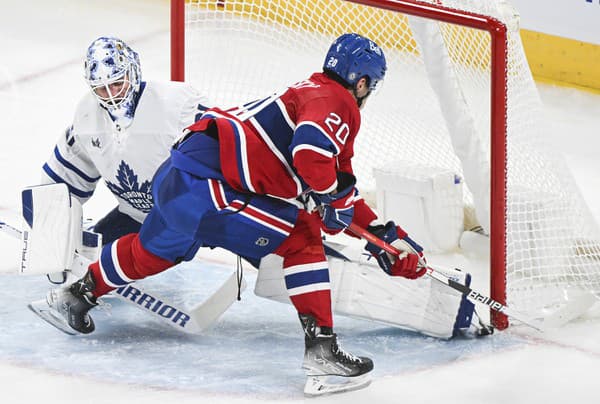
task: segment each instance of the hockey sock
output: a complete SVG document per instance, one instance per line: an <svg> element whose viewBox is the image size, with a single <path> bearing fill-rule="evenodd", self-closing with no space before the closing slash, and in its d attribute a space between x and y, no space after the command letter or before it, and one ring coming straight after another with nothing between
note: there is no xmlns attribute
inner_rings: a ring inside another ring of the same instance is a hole
<svg viewBox="0 0 600 404"><path fill-rule="evenodd" d="M101 252L100 259L89 266L89 270L92 274L96 282L96 286L93 292L94 297L99 297L117 288L132 282L161 272L174 265L174 263L159 257L145 250L140 241L137 233L132 233L122 237L104 246Z"/></svg>
<svg viewBox="0 0 600 404"><path fill-rule="evenodd" d="M325 256L320 233L320 218L316 215L311 215L304 211L300 211L293 231L275 252L284 258L284 273L286 286L291 300L298 312L304 314L309 314L315 317L318 327L333 327L331 308L331 301L328 264Z"/></svg>

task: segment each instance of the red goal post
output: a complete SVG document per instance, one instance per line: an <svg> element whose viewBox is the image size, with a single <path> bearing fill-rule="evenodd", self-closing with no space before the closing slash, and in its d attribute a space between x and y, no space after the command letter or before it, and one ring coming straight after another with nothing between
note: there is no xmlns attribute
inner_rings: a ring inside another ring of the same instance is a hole
<svg viewBox="0 0 600 404"><path fill-rule="evenodd" d="M185 81L185 0L171 0L171 10L170 14L171 26L171 39L171 53L170 57L171 63L171 81Z"/></svg>

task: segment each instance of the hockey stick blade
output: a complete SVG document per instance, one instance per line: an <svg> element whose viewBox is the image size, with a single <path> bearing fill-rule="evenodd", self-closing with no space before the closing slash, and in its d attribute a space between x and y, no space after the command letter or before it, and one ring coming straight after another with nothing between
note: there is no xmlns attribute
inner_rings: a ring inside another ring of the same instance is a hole
<svg viewBox="0 0 600 404"><path fill-rule="evenodd" d="M465 285L459 283L447 277L443 274L423 262L421 262L427 270L427 275L433 279L450 287L462 293L475 303L483 304L498 312L502 313L519 321L522 323L542 332L545 330L544 324L540 321L529 318L511 309L499 302L476 291ZM356 235L371 243L376 245L392 255L398 256L401 253L396 248L366 230L351 222L347 229Z"/></svg>
<svg viewBox="0 0 600 404"><path fill-rule="evenodd" d="M194 307L190 312L190 316L200 330L205 330L212 326L218 319L235 301L238 291L238 287L240 292L246 289L246 281L242 278L241 283L238 283L237 273L232 273L226 281L210 296L202 302Z"/></svg>
<svg viewBox="0 0 600 404"><path fill-rule="evenodd" d="M447 277L434 269L430 265L427 268L427 275L437 281L447 285L465 295L473 302L483 304L498 312L500 312L521 322L541 332L545 332L545 325L540 321L532 319L504 305L499 302L476 291L467 286L457 282Z"/></svg>
<svg viewBox="0 0 600 404"><path fill-rule="evenodd" d="M0 222L0 230L5 233L11 236L16 238L20 238L21 236L22 231L12 226L5 222L1 221Z"/></svg>

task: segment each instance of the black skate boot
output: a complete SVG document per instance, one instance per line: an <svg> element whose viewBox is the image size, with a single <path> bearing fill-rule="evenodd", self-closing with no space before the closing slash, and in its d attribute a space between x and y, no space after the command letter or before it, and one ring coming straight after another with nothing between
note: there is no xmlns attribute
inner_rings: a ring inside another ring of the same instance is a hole
<svg viewBox="0 0 600 404"><path fill-rule="evenodd" d="M369 373L373 368L373 361L366 357L358 357L346 352L338 345L336 334L328 327L318 327L313 316L299 315L305 334L305 351L303 365L308 377L304 390L305 396L317 396L360 389L369 385L371 381Z"/></svg>
<svg viewBox="0 0 600 404"><path fill-rule="evenodd" d="M91 273L88 271L84 277L68 287L53 289L48 292L46 299L30 303L29 307L33 312L52 325L64 332L71 335L82 334L87 334L93 332L95 328L94 323L88 313L90 309L98 305L92 291L95 287L95 283Z"/></svg>

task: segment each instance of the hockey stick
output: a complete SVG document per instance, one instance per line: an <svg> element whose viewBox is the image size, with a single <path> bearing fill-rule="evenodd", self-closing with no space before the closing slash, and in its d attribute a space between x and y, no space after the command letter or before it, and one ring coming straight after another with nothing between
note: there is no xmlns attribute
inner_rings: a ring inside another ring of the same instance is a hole
<svg viewBox="0 0 600 404"><path fill-rule="evenodd" d="M16 238L20 238L22 233L22 231L2 221L0 221L0 230L9 235Z"/></svg>
<svg viewBox="0 0 600 404"><path fill-rule="evenodd" d="M112 295L149 313L155 317L175 328L190 334L199 334L211 327L236 299L238 292L244 290L246 286L245 280L238 281L236 273L233 273L215 292L203 301L189 310L181 307L174 303L147 290L135 283L129 284L115 290ZM0 220L0 231L16 238L21 238L22 230ZM87 271L88 259L75 252L74 266L78 265Z"/></svg>
<svg viewBox="0 0 600 404"><path fill-rule="evenodd" d="M428 276L435 280L448 286L460 292L468 297L471 301L489 306L491 309L504 314L517 320L539 331L544 331L543 325L540 321L529 319L525 316L513 310L497 301L478 292L465 285L459 283L447 277L424 262L420 259L420 265L426 268ZM347 228L349 231L371 243L376 245L392 255L398 256L401 252L391 245L377 237L368 231L353 223L351 223Z"/></svg>

